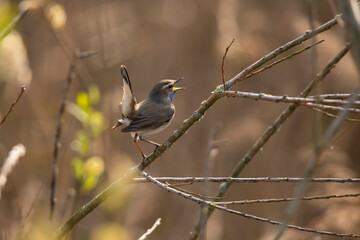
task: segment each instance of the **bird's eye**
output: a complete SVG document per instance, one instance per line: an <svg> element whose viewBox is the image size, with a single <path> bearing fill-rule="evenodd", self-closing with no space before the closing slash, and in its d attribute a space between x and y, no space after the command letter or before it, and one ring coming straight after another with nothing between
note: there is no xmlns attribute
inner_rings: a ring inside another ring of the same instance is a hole
<svg viewBox="0 0 360 240"><path fill-rule="evenodd" d="M174 86L170 85L168 87L169 89L173 87Z"/></svg>

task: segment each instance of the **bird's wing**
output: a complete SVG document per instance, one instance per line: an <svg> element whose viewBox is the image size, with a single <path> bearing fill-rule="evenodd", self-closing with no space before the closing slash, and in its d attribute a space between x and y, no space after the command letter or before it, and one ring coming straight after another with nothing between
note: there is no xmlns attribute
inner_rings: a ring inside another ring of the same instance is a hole
<svg viewBox="0 0 360 240"><path fill-rule="evenodd" d="M126 67L122 65L121 68L121 73L123 81L123 93L121 107L123 116L131 119L135 114L136 99L135 98L133 93L131 84L129 76Z"/></svg>
<svg viewBox="0 0 360 240"><path fill-rule="evenodd" d="M122 129L122 132L134 132L147 130L156 129L170 122L174 116L175 110L172 104L171 106L161 105L153 106L144 102L139 109L139 114L136 118L131 121L130 125ZM158 111L154 111L155 108Z"/></svg>

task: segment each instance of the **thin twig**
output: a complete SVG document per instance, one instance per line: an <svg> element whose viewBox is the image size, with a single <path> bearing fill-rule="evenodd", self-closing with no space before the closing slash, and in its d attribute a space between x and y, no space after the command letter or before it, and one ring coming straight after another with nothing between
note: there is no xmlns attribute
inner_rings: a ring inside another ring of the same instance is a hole
<svg viewBox="0 0 360 240"><path fill-rule="evenodd" d="M144 240L158 227L161 223L161 218L158 218L152 227L145 232L138 240Z"/></svg>
<svg viewBox="0 0 360 240"><path fill-rule="evenodd" d="M244 80L262 72L273 67L274 66L284 61L288 60L297 55L302 53L302 52L306 51L319 44L325 41L323 40L322 40L318 42L308 46L293 53L274 62L260 69L249 74L243 79L241 80Z"/></svg>
<svg viewBox="0 0 360 240"><path fill-rule="evenodd" d="M63 95L61 100L59 109L57 117L56 127L56 131L54 141L54 147L52 163L52 170L50 188L50 219L52 218L55 206L56 199L55 194L57 175L57 165L58 153L60 146L60 140L62 131L63 117L65 111L68 95L72 81L72 75L75 68L75 63L76 59L81 59L85 58L90 57L97 53L94 51L90 51L80 52L77 49L73 54L70 63L66 77L66 82L64 88Z"/></svg>
<svg viewBox="0 0 360 240"><path fill-rule="evenodd" d="M313 108L312 109L321 113L329 117L334 118L338 118L338 116L328 112L321 109L319 109L315 107ZM352 118L350 118L346 117L345 120L354 122L359 122L360 120L360 119Z"/></svg>
<svg viewBox="0 0 360 240"><path fill-rule="evenodd" d="M65 110L68 94L72 80L72 73L75 67L74 64L75 64L76 54L74 53L72 58L70 62L69 68L66 77L66 81L58 113L57 118L56 127L56 131L54 141L54 149L53 153L51 177L50 190L50 219L52 218L55 206L55 194L57 175L57 163L58 153L60 145L60 141L62 129L63 119L63 115Z"/></svg>
<svg viewBox="0 0 360 240"><path fill-rule="evenodd" d="M226 88L225 82L224 71L224 64L227 53L231 46L235 40L234 38L229 45L227 47L223 56L222 61L221 67L222 73L222 79L224 90L228 90Z"/></svg>
<svg viewBox="0 0 360 240"><path fill-rule="evenodd" d="M143 170L147 167L169 148L188 131L188 129L201 119L207 111L220 97L218 94L224 91L224 86L220 84L207 99L202 102L200 106L188 119L184 120L182 125L153 153L147 157L139 164L135 167L129 170L126 175L120 178L79 209L59 228L55 239L60 239L66 235L77 223L91 212L102 203L110 196L117 191L117 188L130 181L138 172ZM226 83L227 89L229 89L242 79L252 72L280 54L300 44L316 35L329 29L337 24L336 17L316 29L312 31L307 31L302 35L278 48L264 56L231 79Z"/></svg>
<svg viewBox="0 0 360 240"><path fill-rule="evenodd" d="M18 96L16 100L12 103L8 111L5 115L1 120L0 122L0 126L4 123L8 116L13 110L15 106L18 102L24 92L26 91L25 86L22 86Z"/></svg>
<svg viewBox="0 0 360 240"><path fill-rule="evenodd" d="M232 205L245 204L264 203L268 203L283 202L292 201L296 199L294 198L280 198L276 199L262 199L248 200L230 201L218 202L214 202L214 204L219 205ZM351 194L333 195L315 196L305 197L301 197L297 200L319 200L337 198L357 197L359 197L360 195L360 193L355 193L357 194Z"/></svg>
<svg viewBox="0 0 360 240"><path fill-rule="evenodd" d="M214 208L230 213L251 219L272 224L280 226L281 222L272 220L248 214L228 208L223 206L219 206L216 202L207 201L182 192L170 187L165 184L158 181L145 172L140 172L140 174L158 186L170 192L178 195L195 202L199 204L205 204L210 207ZM344 234L333 232L326 231L322 231L314 229L306 228L294 225L286 225L287 228L295 229L301 231L309 232L319 234L333 236L341 237L360 238L360 235L354 234L353 233L349 234Z"/></svg>
<svg viewBox="0 0 360 240"><path fill-rule="evenodd" d="M347 98L354 93L334 93L332 94L324 94L312 96L309 96L309 98L322 99L342 99L342 100ZM356 95L357 99L360 99L360 94L358 94Z"/></svg>
<svg viewBox="0 0 360 240"><path fill-rule="evenodd" d="M204 162L203 169L203 175L206 179L207 178L212 175L215 159L218 153L218 144L215 144L216 140L215 141L215 136L216 136L221 127L221 123L216 123L211 129L208 138L207 145L206 158ZM203 196L207 196L209 192L209 182L205 180L203 183L201 190L201 195ZM200 230L200 239L206 239L206 233L205 226L206 224L205 221ZM207 207L207 206L202 204L200 207L200 219L204 213L203 209ZM234 40L233 40L231 44L228 46L230 47ZM223 80L224 84L226 83Z"/></svg>
<svg viewBox="0 0 360 240"><path fill-rule="evenodd" d="M217 183L228 182L256 183L263 182L277 183L292 182L301 182L305 179L303 178L281 177L277 178L271 177L246 178L222 177L211 177L207 178L203 177L153 177L158 181L162 182L175 183L190 183L203 182L205 181ZM360 178L309 178L307 181L317 183L360 183ZM137 178L133 178L132 183L145 183L150 182L145 178L135 177Z"/></svg>
<svg viewBox="0 0 360 240"><path fill-rule="evenodd" d="M237 177L242 171L245 167L253 158L260 150L266 143L277 131L280 127L292 114L296 110L298 106L297 104L292 104L286 108L268 128L243 157L236 165L231 172L230 177ZM344 57L351 47L349 43L348 45L338 53L326 66L308 85L300 94L299 97L305 97L309 95L313 88L315 88L320 81L325 78L340 60ZM227 190L228 190L232 183L230 182L221 184L217 196L222 198ZM190 240L194 240L197 239L199 232L198 230L200 226L200 219L196 225L194 229L190 234ZM214 209L212 208L208 208L207 215L207 220L212 213Z"/></svg>
<svg viewBox="0 0 360 240"><path fill-rule="evenodd" d="M170 184L166 182L165 181L166 186L167 184L168 186L180 191L191 195L194 196L198 197L202 199L207 199L220 200L221 198L214 197L208 196L201 194L200 194L187 190L184 189L179 187L179 184Z"/></svg>
<svg viewBox="0 0 360 240"><path fill-rule="evenodd" d="M343 107L335 106L331 106L322 104L308 103L304 103L306 104L301 104L312 109L315 108L323 110L328 110L340 112L341 111L348 111L350 113L354 113L358 114L360 113L360 109L354 108L350 108L346 109Z"/></svg>

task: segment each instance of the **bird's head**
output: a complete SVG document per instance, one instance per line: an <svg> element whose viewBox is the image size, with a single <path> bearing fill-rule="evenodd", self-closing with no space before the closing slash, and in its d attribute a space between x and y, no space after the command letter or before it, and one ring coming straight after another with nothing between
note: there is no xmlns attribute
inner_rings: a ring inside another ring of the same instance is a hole
<svg viewBox="0 0 360 240"><path fill-rule="evenodd" d="M152 90L151 91L149 96L150 98L154 98L156 99L166 97L170 99L173 103L175 92L179 90L186 89L183 87L175 87L176 84L184 78L180 78L176 80L162 80L156 83Z"/></svg>

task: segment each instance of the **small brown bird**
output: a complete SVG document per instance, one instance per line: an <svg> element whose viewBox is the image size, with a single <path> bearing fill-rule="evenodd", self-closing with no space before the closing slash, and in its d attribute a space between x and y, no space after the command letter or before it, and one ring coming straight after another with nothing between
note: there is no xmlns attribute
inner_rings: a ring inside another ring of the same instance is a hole
<svg viewBox="0 0 360 240"><path fill-rule="evenodd" d="M121 129L121 132L130 132L133 139L143 158L143 160L146 156L141 149L138 143L138 140L147 142L156 146L155 151L159 144L144 138L144 136L157 133L168 127L175 115L174 96L177 91L185 88L181 87L175 87L176 84L184 78L180 78L176 80L162 80L156 83L152 89L148 97L138 104L134 95L130 80L126 67L122 65L121 68L121 73L123 81L123 93L121 106L122 114L122 118L111 128L113 129L124 124L125 127Z"/></svg>

